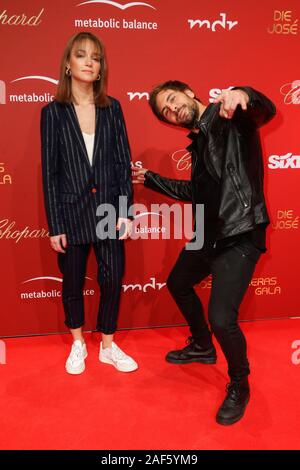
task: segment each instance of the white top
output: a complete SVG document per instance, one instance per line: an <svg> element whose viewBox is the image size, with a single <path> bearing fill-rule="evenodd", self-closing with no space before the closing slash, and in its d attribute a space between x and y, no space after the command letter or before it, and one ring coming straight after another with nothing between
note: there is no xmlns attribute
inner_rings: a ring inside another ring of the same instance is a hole
<svg viewBox="0 0 300 470"><path fill-rule="evenodd" d="M95 133L91 134L89 134L82 132L85 143L88 156L91 166L92 164L93 157L94 141L95 137Z"/></svg>

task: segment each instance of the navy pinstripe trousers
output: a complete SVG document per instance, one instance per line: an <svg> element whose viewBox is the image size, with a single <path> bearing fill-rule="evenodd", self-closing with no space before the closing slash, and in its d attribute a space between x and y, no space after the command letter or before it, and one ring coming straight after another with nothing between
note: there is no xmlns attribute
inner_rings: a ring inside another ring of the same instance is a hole
<svg viewBox="0 0 300 470"><path fill-rule="evenodd" d="M78 328L84 326L84 309L83 290L86 272L87 259L92 245L98 266L98 273L97 280L100 287L100 301L97 320L97 330L105 334L112 334L116 331L122 282L122 278L124 271L124 241L116 239L108 239L88 244L68 245L65 254L61 253L58 254L58 264L63 277L62 298L65 315L65 322L66 326L72 329Z"/></svg>

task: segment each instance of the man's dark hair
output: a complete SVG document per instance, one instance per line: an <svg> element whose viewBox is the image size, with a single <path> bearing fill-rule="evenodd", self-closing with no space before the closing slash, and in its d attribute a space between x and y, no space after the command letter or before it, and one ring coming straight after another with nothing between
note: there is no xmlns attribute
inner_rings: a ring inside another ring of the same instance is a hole
<svg viewBox="0 0 300 470"><path fill-rule="evenodd" d="M157 105L156 99L158 94L162 91L169 89L183 92L188 89L191 90L190 86L187 84L183 82L176 80L170 80L165 82L154 87L149 96L149 104L153 112L159 120L166 122L168 122L164 117L159 111Z"/></svg>

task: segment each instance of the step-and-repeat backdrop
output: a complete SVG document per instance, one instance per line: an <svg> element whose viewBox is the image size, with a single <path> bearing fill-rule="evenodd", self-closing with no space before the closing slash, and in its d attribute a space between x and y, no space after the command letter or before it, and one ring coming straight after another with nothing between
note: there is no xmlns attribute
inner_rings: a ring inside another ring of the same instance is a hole
<svg viewBox="0 0 300 470"><path fill-rule="evenodd" d="M141 2L98 0L41 0L0 0L0 46L1 50L0 101L1 130L0 151L0 335L19 335L66 331L61 303L61 275L57 266L55 253L50 248L42 194L39 129L41 108L53 99L59 72L59 64L67 39L76 32L86 30L98 35L106 45L109 68L109 94L120 100L125 116L134 163L174 178L188 179L190 174L190 156L185 149L188 142L185 131L162 124L153 116L148 105L148 93L152 86L168 79L178 79L188 83L203 102L208 103L223 89L240 85L249 85L263 92L273 100L279 110L276 118L262 129L265 164L265 188L272 222L268 232L269 251L260 261L241 309L241 319L281 318L299 315L299 226L300 204L298 195L300 164L299 129L300 109L299 34L300 0L239 2L232 0L216 0L209 2L202 0L148 0ZM151 214L152 204L173 204L171 200L136 184L134 201L146 206L135 228L136 239L126 242L126 263L119 326L127 328L181 324L183 320L165 285L168 274L186 240L181 238L164 239L164 218ZM94 329L99 297L95 260L90 257L85 287L86 329ZM206 304L210 293L211 281L209 277L196 288Z"/></svg>

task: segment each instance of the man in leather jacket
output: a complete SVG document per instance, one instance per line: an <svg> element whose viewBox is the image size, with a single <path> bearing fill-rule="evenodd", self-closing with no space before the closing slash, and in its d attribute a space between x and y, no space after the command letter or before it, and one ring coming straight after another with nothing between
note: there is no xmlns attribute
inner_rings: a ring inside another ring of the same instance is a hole
<svg viewBox="0 0 300 470"><path fill-rule="evenodd" d="M145 169L136 169L136 179L147 187L176 199L192 202L194 211L197 204L204 204L204 246L200 249L183 249L167 281L169 291L189 324L191 335L188 339L188 345L182 349L169 352L166 357L167 362L178 364L196 362L213 365L216 361L216 351L212 341L212 335L206 322L201 302L193 287L210 274L212 275L212 287L208 311L208 319L212 332L219 343L228 363L229 382L226 397L216 415L217 423L225 425L233 424L243 417L250 395L248 377L250 371L247 356L245 337L238 324L238 311L260 256L266 250L265 233L269 220L263 190L263 165L261 144L258 128L269 121L276 114L275 106L267 97L249 87L237 87L222 92L213 104L206 106L198 99L188 85L179 81L169 81L155 87L150 94L149 103L154 113L161 121L191 129L189 137L193 142L187 147L192 156L191 181L170 179Z"/></svg>

